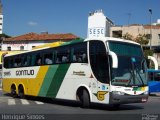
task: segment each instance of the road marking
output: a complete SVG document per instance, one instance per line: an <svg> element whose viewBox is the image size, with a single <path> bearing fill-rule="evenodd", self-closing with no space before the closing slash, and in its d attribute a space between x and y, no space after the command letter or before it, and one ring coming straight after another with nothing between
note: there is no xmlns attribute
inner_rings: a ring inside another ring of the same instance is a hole
<svg viewBox="0 0 160 120"><path fill-rule="evenodd" d="M8 105L16 105L16 99L13 99L5 97L0 97L1 98L3 99L0 99L0 103L4 103L5 102L6 104L6 98L8 101ZM29 105L30 103L28 100L24 99L19 99L17 102L20 100L23 105ZM44 103L45 102L37 101L33 101L38 105L43 105Z"/></svg>
<svg viewBox="0 0 160 120"><path fill-rule="evenodd" d="M29 103L27 100L23 99L21 99L21 103L24 105L28 105Z"/></svg>
<svg viewBox="0 0 160 120"><path fill-rule="evenodd" d="M15 105L16 103L15 104L15 99L8 99L8 105Z"/></svg>
<svg viewBox="0 0 160 120"><path fill-rule="evenodd" d="M41 105L45 103L39 101L35 101L35 103Z"/></svg>

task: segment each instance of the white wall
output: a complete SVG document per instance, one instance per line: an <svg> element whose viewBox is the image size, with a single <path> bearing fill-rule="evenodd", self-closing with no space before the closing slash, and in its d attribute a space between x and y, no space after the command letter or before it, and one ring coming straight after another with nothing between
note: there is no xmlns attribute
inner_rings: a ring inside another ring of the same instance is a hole
<svg viewBox="0 0 160 120"><path fill-rule="evenodd" d="M90 13L88 19L88 35L87 36L88 38L93 37L105 37L106 35L106 18L103 13L102 11L95 11L94 13Z"/></svg>
<svg viewBox="0 0 160 120"><path fill-rule="evenodd" d="M11 47L11 50L20 50L20 46L24 46L24 50L31 50L32 49L32 45L33 46L43 45L45 43L42 41L30 41L29 43L26 41L22 42L4 42L2 45L2 50L9 50L6 48Z"/></svg>

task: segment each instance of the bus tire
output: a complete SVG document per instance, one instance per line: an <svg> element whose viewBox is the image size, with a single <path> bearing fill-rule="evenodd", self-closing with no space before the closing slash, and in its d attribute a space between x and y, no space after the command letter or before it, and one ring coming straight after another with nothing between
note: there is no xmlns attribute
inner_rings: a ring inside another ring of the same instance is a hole
<svg viewBox="0 0 160 120"><path fill-rule="evenodd" d="M20 87L19 85L18 92L18 96L22 99L24 99L25 98L24 89L22 85Z"/></svg>
<svg viewBox="0 0 160 120"><path fill-rule="evenodd" d="M12 85L11 88L11 96L15 98L17 97L16 90L16 89L15 85Z"/></svg>
<svg viewBox="0 0 160 120"><path fill-rule="evenodd" d="M82 107L85 108L89 108L90 106L90 98L88 93L86 89L83 89L83 93L81 101L82 103Z"/></svg>

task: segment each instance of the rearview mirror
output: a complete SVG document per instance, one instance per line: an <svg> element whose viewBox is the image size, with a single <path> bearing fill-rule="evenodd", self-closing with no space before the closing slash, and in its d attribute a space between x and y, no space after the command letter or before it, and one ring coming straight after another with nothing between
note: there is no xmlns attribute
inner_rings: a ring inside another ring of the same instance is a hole
<svg viewBox="0 0 160 120"><path fill-rule="evenodd" d="M111 56L112 60L112 67L114 68L118 68L118 58L116 54L117 53L115 53L112 51L110 51L109 54Z"/></svg>

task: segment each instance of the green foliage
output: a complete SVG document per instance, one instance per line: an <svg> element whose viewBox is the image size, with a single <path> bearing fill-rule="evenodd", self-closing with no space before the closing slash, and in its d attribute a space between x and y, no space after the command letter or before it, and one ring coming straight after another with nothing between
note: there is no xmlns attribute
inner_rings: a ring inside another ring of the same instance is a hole
<svg viewBox="0 0 160 120"><path fill-rule="evenodd" d="M148 40L146 35L144 33L143 35L141 34L137 35L135 39L131 34L127 33L121 38L134 41L138 43L143 46L147 45L149 42L149 40ZM154 54L153 50L144 50L144 53L145 57L149 56L153 56L153 52Z"/></svg>
<svg viewBox="0 0 160 120"><path fill-rule="evenodd" d="M147 59L148 56L153 56L153 52L154 54L153 50L147 49L149 50L144 50L144 55Z"/></svg>
<svg viewBox="0 0 160 120"><path fill-rule="evenodd" d="M130 40L134 41L134 37L130 34L128 32L122 36L123 39Z"/></svg>
<svg viewBox="0 0 160 120"><path fill-rule="evenodd" d="M135 42L136 42L142 45L146 45L150 42L149 41L144 33L143 35L141 34L140 34L135 38Z"/></svg>

